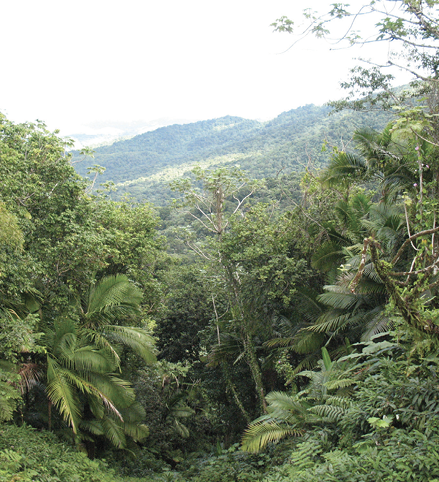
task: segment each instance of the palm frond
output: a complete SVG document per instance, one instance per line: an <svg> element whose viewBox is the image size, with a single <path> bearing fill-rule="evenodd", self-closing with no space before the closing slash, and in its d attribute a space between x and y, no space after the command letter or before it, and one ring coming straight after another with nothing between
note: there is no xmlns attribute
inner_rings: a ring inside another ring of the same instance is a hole
<svg viewBox="0 0 439 482"><path fill-rule="evenodd" d="M264 341L264 346L269 347L267 348L285 347L293 345L295 338L294 336L290 336L292 337L274 338L272 339L265 342Z"/></svg>
<svg viewBox="0 0 439 482"><path fill-rule="evenodd" d="M30 391L33 387L37 385L38 381L42 378L43 372L42 368L40 365L33 363L22 363L19 368L20 382L20 386L21 392L23 395L26 391Z"/></svg>
<svg viewBox="0 0 439 482"><path fill-rule="evenodd" d="M330 307L336 310L351 310L358 305L361 300L361 295L356 294L349 292L345 289L345 290L334 293L334 291L324 293L318 296L318 300L325 305ZM325 313L318 318L320 319L325 317Z"/></svg>
<svg viewBox="0 0 439 482"><path fill-rule="evenodd" d="M124 432L123 425L117 421L109 417L105 417L102 421L103 430L105 434L107 439L117 448L121 448L126 446L126 438Z"/></svg>
<svg viewBox="0 0 439 482"><path fill-rule="evenodd" d="M68 424L72 426L73 432L77 433L78 422L80 418L80 413L79 402L75 391L73 385L69 379L67 371L63 369L59 364L48 355L47 358L47 378L48 382L47 387L47 391L48 397L60 413L63 418Z"/></svg>
<svg viewBox="0 0 439 482"><path fill-rule="evenodd" d="M106 350L112 357L116 366L119 366L120 362L120 358L119 355L105 335L105 334L100 331L97 331L93 329L84 327L80 329L80 336L96 346L98 348Z"/></svg>
<svg viewBox="0 0 439 482"><path fill-rule="evenodd" d="M83 375L85 375L90 386L97 390L91 392L101 398L108 409L113 410L112 406L118 407L117 412L120 419L121 417L119 410L128 407L134 402L135 396L134 390L130 383L111 374L102 374L90 372ZM112 405L107 405L110 401Z"/></svg>
<svg viewBox="0 0 439 482"><path fill-rule="evenodd" d="M253 422L244 433L242 440L242 450L253 453L257 453L265 447L269 442L277 442L288 435L295 436L299 436L303 435L304 431L303 429L297 427L272 421L270 422Z"/></svg>
<svg viewBox="0 0 439 482"><path fill-rule="evenodd" d="M361 341L367 341L371 340L373 336L378 334L383 333L389 330L393 324L392 319L387 316L383 306L381 310L374 314L374 315L366 324L365 330L363 332L361 337Z"/></svg>
<svg viewBox="0 0 439 482"><path fill-rule="evenodd" d="M234 358L235 360L240 357L244 350L241 341L237 337L230 335L226 334L222 334L221 343L213 346L208 356L208 366L212 367L225 360L229 359Z"/></svg>
<svg viewBox="0 0 439 482"><path fill-rule="evenodd" d="M147 363L151 364L156 361L156 357L153 351L154 339L142 328L113 325L107 325L102 328L101 334L112 338L117 342L125 345L129 347Z"/></svg>
<svg viewBox="0 0 439 482"><path fill-rule="evenodd" d="M321 177L323 184L328 187L333 187L341 185L343 186L354 180L365 178L367 174L367 167L363 158L346 152L341 152L334 156L333 156Z"/></svg>
<svg viewBox="0 0 439 482"><path fill-rule="evenodd" d="M125 275L119 274L112 276L108 276L102 279L94 286L90 289L87 307L87 318L95 314L101 312L108 312L115 308L120 307L128 309L136 309L140 303L143 296L142 291L129 280Z"/></svg>
<svg viewBox="0 0 439 482"><path fill-rule="evenodd" d="M318 360L320 355L320 352L317 348L315 351L309 354L298 363L294 369L292 373L294 377L296 376L302 371L306 369L310 369L316 366ZM322 347L320 345L318 348ZM290 382L293 380L289 380Z"/></svg>
<svg viewBox="0 0 439 482"><path fill-rule="evenodd" d="M128 406L120 409L122 415L125 423L138 423L145 419L146 415L145 410L139 402L135 401L135 402Z"/></svg>
<svg viewBox="0 0 439 482"><path fill-rule="evenodd" d="M148 426L145 424L134 423L128 422L123 423L123 429L126 435L132 437L136 441L141 441L147 437L148 437L150 432Z"/></svg>
<svg viewBox="0 0 439 482"><path fill-rule="evenodd" d="M339 244L334 241L330 240L322 244L316 251L312 257L312 267L316 269L324 271L328 271L334 268L334 266L339 266L341 262L344 258L344 252L342 248Z"/></svg>
<svg viewBox="0 0 439 482"><path fill-rule="evenodd" d="M361 311L355 313L349 311L340 313L340 311L332 310L326 313L313 325L307 328L307 330L318 333L332 333L332 336L345 329L350 325L353 325L358 323L364 318L365 312Z"/></svg>
<svg viewBox="0 0 439 482"><path fill-rule="evenodd" d="M301 330L299 332L295 337L292 347L295 352L299 354L308 354L313 352L319 349L326 340L326 336L324 332L310 332L309 327Z"/></svg>
<svg viewBox="0 0 439 482"><path fill-rule="evenodd" d="M80 428L85 430L91 433L92 434L101 436L104 435L104 429L103 425L102 420L94 419L92 420L82 420L80 423Z"/></svg>
<svg viewBox="0 0 439 482"><path fill-rule="evenodd" d="M318 301L318 292L310 288L304 287L296 287L296 293L294 297L295 307L299 314L308 322L314 322L317 318L324 310L324 305Z"/></svg>
<svg viewBox="0 0 439 482"><path fill-rule="evenodd" d="M74 351L70 357L65 359L65 365L73 370L84 371L90 371L103 373L114 372L117 366L114 359L108 351L103 349L96 349L89 346L85 346Z"/></svg>

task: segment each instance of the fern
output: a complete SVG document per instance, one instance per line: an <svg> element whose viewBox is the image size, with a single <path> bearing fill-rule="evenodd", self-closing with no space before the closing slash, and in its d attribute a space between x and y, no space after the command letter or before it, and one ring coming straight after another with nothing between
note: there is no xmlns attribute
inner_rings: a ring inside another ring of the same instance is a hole
<svg viewBox="0 0 439 482"><path fill-rule="evenodd" d="M346 410L340 406L332 405L324 404L326 405L318 405L314 406L309 409L312 413L315 413L326 421L333 423L340 421L345 414Z"/></svg>
<svg viewBox="0 0 439 482"><path fill-rule="evenodd" d="M13 414L16 410L21 399L21 394L14 384L18 384L19 376L13 372L13 368L7 371L0 367L0 422L5 421L12 420Z"/></svg>
<svg viewBox="0 0 439 482"><path fill-rule="evenodd" d="M292 453L290 457L290 463L296 468L300 471L312 468L315 464L318 457L322 454L323 450L319 443L315 441L309 440L298 444L295 449Z"/></svg>

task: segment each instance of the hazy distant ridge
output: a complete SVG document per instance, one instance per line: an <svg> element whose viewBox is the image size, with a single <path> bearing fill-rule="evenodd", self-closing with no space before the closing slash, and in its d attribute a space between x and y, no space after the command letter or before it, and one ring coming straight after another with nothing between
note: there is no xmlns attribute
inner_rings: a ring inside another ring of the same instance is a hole
<svg viewBox="0 0 439 482"><path fill-rule="evenodd" d="M381 112L367 113L350 112L346 111L329 115L331 108L308 105L281 114L271 121L263 122L229 116L186 124L176 124L159 128L113 144L96 148L95 158L75 165L80 174L85 175L87 166L97 164L106 167L106 171L101 178L101 182L112 181L118 185L118 196L127 193L140 200L147 200L160 204L169 200L170 192L167 186L170 180L185 174L198 162L207 167L239 164L252 178L273 177L281 170L285 173L303 170L310 162L315 168L323 165L328 161L329 152L322 152L322 145L325 139L334 146L349 141L355 128L369 126L380 129L388 122L390 114Z"/></svg>

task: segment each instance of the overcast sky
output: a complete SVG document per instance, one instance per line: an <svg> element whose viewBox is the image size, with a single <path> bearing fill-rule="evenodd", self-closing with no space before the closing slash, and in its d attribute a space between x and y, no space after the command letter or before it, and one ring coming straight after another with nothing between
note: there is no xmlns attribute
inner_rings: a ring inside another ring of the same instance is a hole
<svg viewBox="0 0 439 482"><path fill-rule="evenodd" d="M0 0L1 40L0 111L15 121L44 120L51 129L60 128L63 135L86 131L87 125L97 121L123 121L152 120L162 118L199 120L234 115L255 119L268 119L293 108L310 103L319 104L343 96L338 86L354 63L351 59L360 53L350 50L333 51L328 43L308 38L282 54L292 44L292 37L287 34L274 33L270 23L285 14L299 23L301 10L307 6L330 5L327 1L264 0Z"/></svg>

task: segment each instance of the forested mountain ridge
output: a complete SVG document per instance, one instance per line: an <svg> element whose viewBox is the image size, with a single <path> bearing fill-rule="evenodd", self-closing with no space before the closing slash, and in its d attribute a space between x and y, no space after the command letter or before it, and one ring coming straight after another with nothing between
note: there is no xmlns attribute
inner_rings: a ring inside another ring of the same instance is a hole
<svg viewBox="0 0 439 482"><path fill-rule="evenodd" d="M117 186L117 197L127 194L139 200L147 200L159 204L165 204L171 196L168 186L169 182L189 172L199 162L205 167L210 167L238 165L253 178L273 178L281 169L285 173L302 170L311 162L316 168L327 164L329 153L321 151L324 140L333 146L348 143L355 127L383 128L391 117L390 113L378 112L345 112L331 113L331 107L308 105L281 114L271 121L263 122L230 116L188 124L163 127L108 146L96 148L94 161L88 160L75 164L79 173L85 175L89 164L94 163L105 167L106 171L100 178L101 182L113 181ZM80 159L79 154L75 152L74 161Z"/></svg>
<svg viewBox="0 0 439 482"><path fill-rule="evenodd" d="M125 121L121 120L115 121L98 121L87 123L83 126L77 127L75 131L68 134L75 142L73 149L79 150L87 146L93 148L110 145L116 142L125 140L159 128L173 124L185 124L194 122L199 119L172 118L161 118L149 121Z"/></svg>

